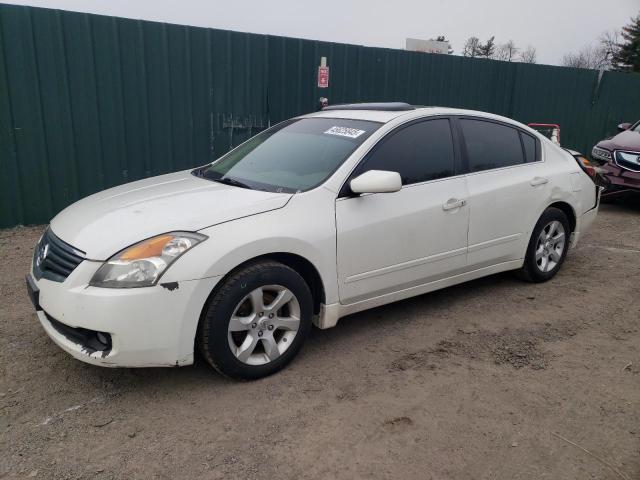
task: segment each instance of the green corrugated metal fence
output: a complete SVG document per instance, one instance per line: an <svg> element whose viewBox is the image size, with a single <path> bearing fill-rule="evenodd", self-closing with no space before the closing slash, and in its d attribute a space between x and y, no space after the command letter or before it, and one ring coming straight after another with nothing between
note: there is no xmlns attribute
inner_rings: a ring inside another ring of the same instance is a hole
<svg viewBox="0 0 640 480"><path fill-rule="evenodd" d="M0 5L0 227L45 222L71 202L96 191L149 176L207 163L272 123L316 109L318 97L327 96L331 103L370 101L406 101L414 104L462 107L494 112L526 122L561 123L563 145L585 151L622 121L633 121L640 117L640 76L607 72L600 79L596 71L465 58L182 26L20 6ZM329 89L317 89L315 72L322 56L327 57L331 75Z"/></svg>

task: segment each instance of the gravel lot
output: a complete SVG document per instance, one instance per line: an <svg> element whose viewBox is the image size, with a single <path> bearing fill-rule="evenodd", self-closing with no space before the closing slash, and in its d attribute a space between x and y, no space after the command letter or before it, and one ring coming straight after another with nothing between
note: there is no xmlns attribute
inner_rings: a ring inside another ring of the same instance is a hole
<svg viewBox="0 0 640 480"><path fill-rule="evenodd" d="M298 359L280 374L252 383L229 382L201 363L182 369L110 370L80 363L57 348L38 325L23 284L33 246L43 227L18 228L0 231L0 370L0 478L189 478L296 479L300 478L541 479L640 479L640 201L604 204L592 230L570 254L560 274L548 284L525 284L506 273L369 311L342 320L334 330L314 331Z"/></svg>

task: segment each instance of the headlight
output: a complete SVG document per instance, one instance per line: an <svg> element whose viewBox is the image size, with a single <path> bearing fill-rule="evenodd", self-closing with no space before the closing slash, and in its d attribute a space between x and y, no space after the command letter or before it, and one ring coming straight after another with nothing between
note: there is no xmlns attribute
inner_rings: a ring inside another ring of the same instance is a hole
<svg viewBox="0 0 640 480"><path fill-rule="evenodd" d="M114 288L126 288L150 286L156 284L159 278L174 261L187 251L208 237L202 234L187 232L173 232L154 237L135 244L116 254L100 267L91 280L90 285L94 286Z"/></svg>
<svg viewBox="0 0 640 480"><path fill-rule="evenodd" d="M610 151L597 147L593 147L592 152L592 158L600 160L609 161L612 159L612 154Z"/></svg>

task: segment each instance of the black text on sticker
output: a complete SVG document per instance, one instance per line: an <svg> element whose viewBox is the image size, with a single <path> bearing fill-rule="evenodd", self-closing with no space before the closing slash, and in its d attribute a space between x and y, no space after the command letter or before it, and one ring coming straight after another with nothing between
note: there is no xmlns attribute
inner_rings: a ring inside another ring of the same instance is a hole
<svg viewBox="0 0 640 480"><path fill-rule="evenodd" d="M350 138L357 138L366 131L353 128L336 126L331 127L331 128L324 132L326 134L342 136Z"/></svg>

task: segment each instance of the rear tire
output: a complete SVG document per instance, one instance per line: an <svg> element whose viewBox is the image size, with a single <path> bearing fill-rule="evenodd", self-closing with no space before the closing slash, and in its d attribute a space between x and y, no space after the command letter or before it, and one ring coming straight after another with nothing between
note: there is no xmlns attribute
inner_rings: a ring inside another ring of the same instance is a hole
<svg viewBox="0 0 640 480"><path fill-rule="evenodd" d="M544 211L534 228L528 246L523 266L518 272L518 276L526 281L539 283L547 281L554 277L560 269L566 257L569 246L569 242L571 231L569 221L565 213L557 208L551 207Z"/></svg>
<svg viewBox="0 0 640 480"><path fill-rule="evenodd" d="M313 311L312 295L306 282L296 271L285 265L274 261L264 260L246 266L231 274L210 298L200 323L197 338L198 348L207 362L222 374L229 377L250 380L270 375L285 367L298 353L311 328Z"/></svg>

